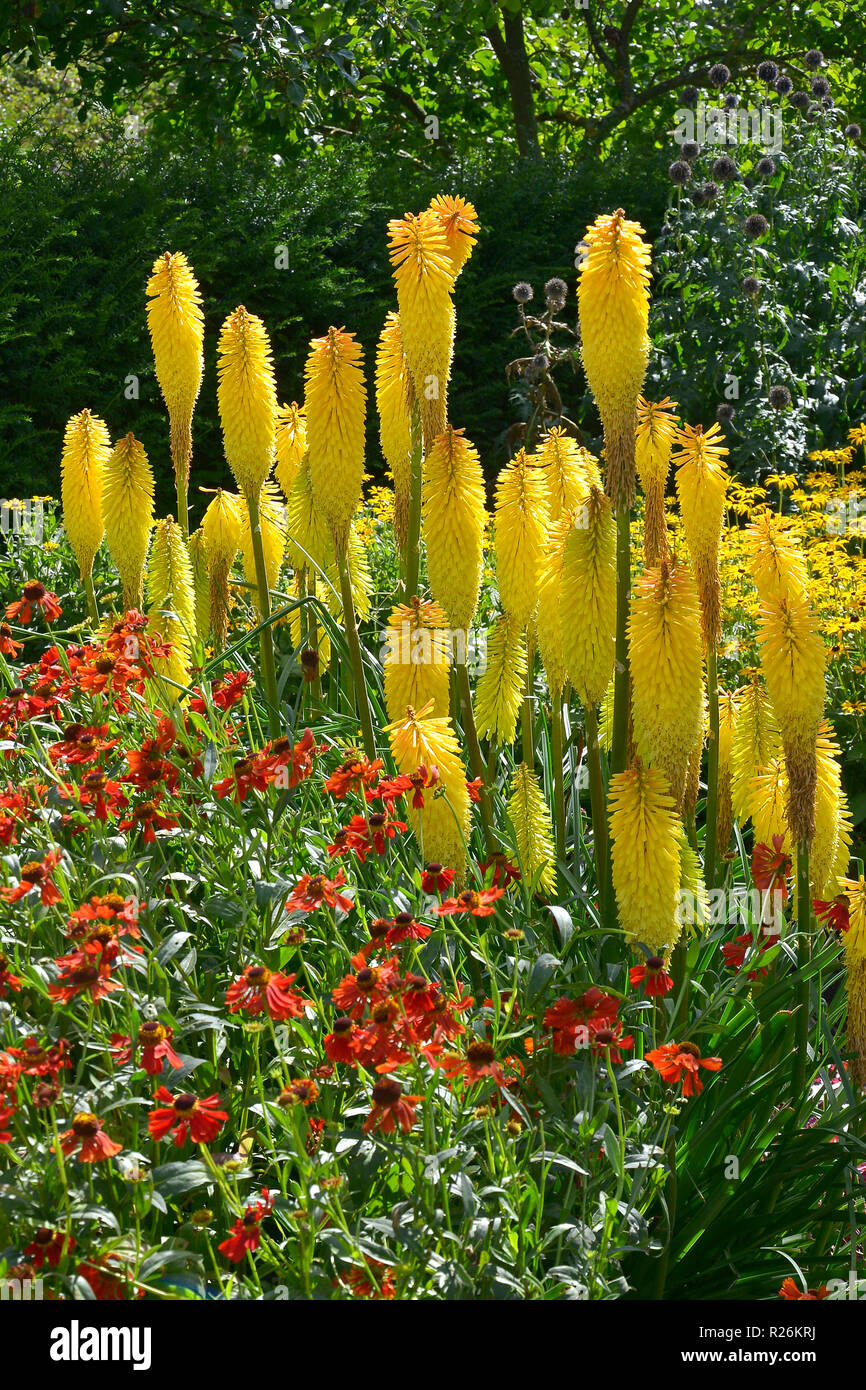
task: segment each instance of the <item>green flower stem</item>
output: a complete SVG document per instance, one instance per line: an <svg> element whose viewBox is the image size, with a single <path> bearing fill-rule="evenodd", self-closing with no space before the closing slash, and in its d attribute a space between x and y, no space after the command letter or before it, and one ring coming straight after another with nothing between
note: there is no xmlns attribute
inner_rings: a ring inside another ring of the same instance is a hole
<svg viewBox="0 0 866 1390"><path fill-rule="evenodd" d="M627 629L631 577L630 560L630 510L622 505L616 512L617 535L616 548L617 588L613 734L611 760L611 772L617 773L625 770L627 757L629 689L629 675Z"/></svg>
<svg viewBox="0 0 866 1390"><path fill-rule="evenodd" d="M339 573L345 631L351 659L354 682L355 705L360 720L365 750L368 758L372 759L375 755L375 739L356 618L348 562L348 553L346 543L335 545Z"/></svg>
<svg viewBox="0 0 866 1390"><path fill-rule="evenodd" d="M276 738L280 733L279 707L271 615L270 595L263 547L259 501L258 497L250 495L246 499L248 504L258 595L258 603L261 621L260 636L260 646L263 678L268 708L268 715L271 737Z"/></svg>
<svg viewBox="0 0 866 1390"><path fill-rule="evenodd" d="M524 762L529 770L533 772L535 761L534 738L534 711L533 707L534 693L535 641L527 632L527 669L521 719L522 754Z"/></svg>
<svg viewBox="0 0 866 1390"><path fill-rule="evenodd" d="M598 714L594 705L586 708L586 747L593 832L593 849L597 878L600 913L605 918L609 905L612 911L613 893L609 893L608 854L608 835L598 727Z"/></svg>
<svg viewBox="0 0 866 1390"><path fill-rule="evenodd" d="M797 895L798 967L802 973L807 968L811 960L812 936L810 885L809 842L805 839L798 844L796 855ZM810 988L808 979L803 979L801 974L797 987L796 1046L793 1096L796 1104L802 1096L806 1082L808 1058L807 1053L809 1025Z"/></svg>
<svg viewBox="0 0 866 1390"><path fill-rule="evenodd" d="M557 859L564 863L566 852L566 823L563 756L563 720L561 692L553 693L551 711L551 747L554 825Z"/></svg>
<svg viewBox="0 0 866 1390"><path fill-rule="evenodd" d="M484 761L479 742L474 717L467 664L454 662L455 684L461 708L463 729L468 749L470 763L474 778L481 778L480 803L480 810L488 854L497 853L500 847L494 831L490 805L491 789L488 777L488 769Z"/></svg>
<svg viewBox="0 0 866 1390"><path fill-rule="evenodd" d="M707 889L711 891L715 886L717 851L719 758L719 707L716 650L714 645L710 642L707 653L707 676L709 711L708 770L706 810L704 875Z"/></svg>
<svg viewBox="0 0 866 1390"><path fill-rule="evenodd" d="M94 625L98 625L100 618L93 582L92 572L83 576L84 585L88 608L89 615Z"/></svg>
<svg viewBox="0 0 866 1390"><path fill-rule="evenodd" d="M404 598L406 602L417 594L419 582L422 487L422 433L419 409L416 402L413 408L411 433L412 441L409 518L406 554L404 558L405 577L404 586Z"/></svg>

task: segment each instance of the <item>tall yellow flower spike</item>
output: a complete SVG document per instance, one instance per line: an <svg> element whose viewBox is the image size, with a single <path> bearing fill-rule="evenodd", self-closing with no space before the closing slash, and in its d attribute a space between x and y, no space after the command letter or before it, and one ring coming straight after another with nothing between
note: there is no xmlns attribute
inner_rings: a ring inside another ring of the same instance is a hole
<svg viewBox="0 0 866 1390"><path fill-rule="evenodd" d="M437 219L444 234L455 280L471 255L477 241L478 223L477 213L473 205L458 196L438 195L432 199L428 209Z"/></svg>
<svg viewBox="0 0 866 1390"><path fill-rule="evenodd" d="M226 458L241 493L248 500L257 498L272 466L275 448L277 401L272 355L267 332L261 320L240 305L224 322L218 343L218 401Z"/></svg>
<svg viewBox="0 0 866 1390"><path fill-rule="evenodd" d="M399 774L410 775L422 767L438 770L437 790L429 789L424 793L424 807L419 809L409 806L406 813L420 846L424 862L438 862L456 870L459 883L465 878L466 848L470 826L470 802L464 764L456 734L449 718L432 716L429 706L417 712L410 706L401 718L386 727L394 760Z"/></svg>
<svg viewBox="0 0 866 1390"><path fill-rule="evenodd" d="M585 496L591 486L601 487L601 478L598 463L593 455L560 427L554 427L546 435L539 449L533 457L543 470L547 481L550 500L550 519L556 522L563 513L573 511L581 498Z"/></svg>
<svg viewBox="0 0 866 1390"><path fill-rule="evenodd" d="M387 315L378 344L375 377L377 406L380 424L380 442L384 459L393 477L395 489L394 518L395 535L400 552L404 554L408 536L411 476L412 433L411 426L412 381L404 349L399 315L392 312Z"/></svg>
<svg viewBox="0 0 866 1390"><path fill-rule="evenodd" d="M181 529L171 516L156 523L147 563L146 586L150 630L171 646L170 656L154 661L156 672L181 685L188 685L190 677L190 655L196 634L193 577L188 551Z"/></svg>
<svg viewBox="0 0 866 1390"><path fill-rule="evenodd" d="M815 826L815 802L817 771L817 737L824 710L826 653L815 616L808 598L794 590L762 604L758 623L761 663L773 708L781 733L790 792L788 820L794 844L811 840Z"/></svg>
<svg viewBox="0 0 866 1390"><path fill-rule="evenodd" d="M192 574L196 637L203 646L207 641L211 626L210 606L210 584L206 542L203 529L199 527L189 538L188 549Z"/></svg>
<svg viewBox="0 0 866 1390"><path fill-rule="evenodd" d="M529 461L523 449L501 470L496 488L494 545L500 602L505 611L519 629L525 627L534 614L538 599L538 589L549 529L549 491L544 471Z"/></svg>
<svg viewBox="0 0 866 1390"><path fill-rule="evenodd" d="M524 880L535 887L534 891L551 896L556 890L556 856L554 847L550 812L536 775L522 762L512 775L511 790L508 802L508 812L514 831L519 861Z"/></svg>
<svg viewBox="0 0 866 1390"><path fill-rule="evenodd" d="M737 715L731 743L731 791L733 812L742 829L747 825L750 817L750 798L751 780L756 772L766 769L781 750L781 738L773 710L763 685L759 679L754 679L751 683L737 691Z"/></svg>
<svg viewBox="0 0 866 1390"><path fill-rule="evenodd" d="M423 534L426 547L428 579L433 596L445 612L452 627L459 630L469 629L475 614L481 578L485 513L485 494L482 470L477 451L462 431L448 427L425 457L423 467Z"/></svg>
<svg viewBox="0 0 866 1390"><path fill-rule="evenodd" d="M609 794L609 819L612 842L612 875L620 923L628 942L640 941L654 954L663 955L675 945L681 929L678 913L678 895L681 878L680 825L664 773L658 768L645 768L638 758L631 768L611 778Z"/></svg>
<svg viewBox="0 0 866 1390"><path fill-rule="evenodd" d="M408 605L394 607L386 631L386 653L384 661L384 687L387 712L390 720L399 720L409 706L420 709L430 705L433 716L445 717L449 714L450 695L451 641L446 617L439 606L432 602L422 602L415 596Z"/></svg>
<svg viewBox="0 0 866 1390"><path fill-rule="evenodd" d="M495 739L500 745L509 745L514 741L520 704L524 692L528 657L525 635L514 621L502 614L487 632L486 647L486 666L477 683L474 702L474 713L478 737Z"/></svg>
<svg viewBox="0 0 866 1390"><path fill-rule="evenodd" d="M760 599L768 602L787 593L795 592L804 597L808 595L808 578L805 559L795 538L790 535L783 519L770 511L764 511L747 530L746 537L749 554L749 569Z"/></svg>
<svg viewBox="0 0 866 1390"><path fill-rule="evenodd" d="M143 600L143 572L153 520L154 477L143 445L129 432L116 446L106 462L103 476L102 497L106 541L122 583L123 605L126 610L141 608Z"/></svg>
<svg viewBox="0 0 866 1390"><path fill-rule="evenodd" d="M191 422L202 381L204 365L203 350L204 324L199 286L184 254L166 252L154 262L146 290L148 298L147 317L158 382L169 413L171 455L175 472L180 521L185 533L186 500L192 444Z"/></svg>
<svg viewBox="0 0 866 1390"><path fill-rule="evenodd" d="M635 410L647 367L650 344L648 334L649 291L651 247L642 239L643 227L627 219L621 208L612 214L599 216L586 233L578 287L582 358L589 386L598 407L604 430L607 492L616 510L631 505L634 492L635 456Z"/></svg>
<svg viewBox="0 0 866 1390"><path fill-rule="evenodd" d="M418 216L409 213L388 223L390 260L394 270L403 342L421 415L425 452L429 452L447 425L447 390L452 360L455 318L452 296L454 273L452 257L445 231L436 213L428 211Z"/></svg>
<svg viewBox="0 0 866 1390"><path fill-rule="evenodd" d="M845 861L841 872L846 872L850 841L848 826L847 802L842 784L840 761L841 752L831 724L824 720L819 730L816 748L816 775L815 832L810 853L810 869L812 897L823 900L835 894L836 866L842 852Z"/></svg>
<svg viewBox="0 0 866 1390"><path fill-rule="evenodd" d="M673 443L677 433L678 419L675 413L676 403L667 397L657 403L650 403L641 395L637 403L637 420L635 450L637 471L645 498L644 556L646 565L651 568L669 557L665 503L665 493Z"/></svg>
<svg viewBox="0 0 866 1390"><path fill-rule="evenodd" d="M539 586L538 601L535 628L539 654L544 668L550 693L554 697L561 696L568 678L564 654L562 630L562 589L566 543L573 524L571 515L566 513L552 524Z"/></svg>
<svg viewBox="0 0 866 1390"><path fill-rule="evenodd" d="M366 395L361 347L352 333L331 327L326 336L312 341L305 369L307 436L311 481L314 497L332 531L337 548L341 551L347 546L350 523L360 501L364 474Z"/></svg>
<svg viewBox="0 0 866 1390"><path fill-rule="evenodd" d="M111 453L109 432L104 422L86 409L67 421L61 463L61 492L64 529L79 566L81 579L90 585L94 558L103 538L104 530L102 493L104 471Z"/></svg>
<svg viewBox="0 0 866 1390"><path fill-rule="evenodd" d="M578 504L566 541L563 559L561 598L562 650L568 675L584 707L595 707L601 702L613 672L616 622L615 525L610 501L596 486Z"/></svg>
<svg viewBox="0 0 866 1390"><path fill-rule="evenodd" d="M202 523L209 574L211 627L217 651L222 651L225 645L230 609L230 595L229 576L239 546L242 523L242 499L219 489L205 511Z"/></svg>
<svg viewBox="0 0 866 1390"><path fill-rule="evenodd" d="M848 1015L846 1027L847 1049L852 1055L850 1075L855 1088L860 1091L866 1090L866 880L861 876L857 881L839 877L838 890L849 899L849 928L842 935L847 971Z"/></svg>
<svg viewBox="0 0 866 1390"><path fill-rule="evenodd" d="M722 442L723 437L719 424L714 424L705 434L701 427L684 426L677 436L677 449L673 461L677 465L676 484L687 542L700 598L702 624L707 643L715 648L721 633L721 590L719 568L719 554L724 516L725 496L730 479L722 460L729 452Z"/></svg>
<svg viewBox="0 0 866 1390"><path fill-rule="evenodd" d="M693 577L685 564L669 567L665 561L659 568L646 571L637 579L628 624L630 670L632 675L632 696L636 716L649 741L653 764L664 769L677 809L682 808L690 758L702 731L702 653L698 598Z"/></svg>
<svg viewBox="0 0 866 1390"><path fill-rule="evenodd" d="M787 811L788 789L784 763L781 758L772 758L765 768L755 772L751 780L749 799L749 809L754 828L755 843L771 845L774 836L787 836Z"/></svg>
<svg viewBox="0 0 866 1390"><path fill-rule="evenodd" d="M306 453L306 423L304 409L294 401L289 405L281 405L277 411L276 420L275 449L276 453L275 478L287 502Z"/></svg>
<svg viewBox="0 0 866 1390"><path fill-rule="evenodd" d="M718 790L717 847L720 858L728 852L733 828L732 770L732 747L737 718L738 693L726 691L720 687L719 692L719 729Z"/></svg>

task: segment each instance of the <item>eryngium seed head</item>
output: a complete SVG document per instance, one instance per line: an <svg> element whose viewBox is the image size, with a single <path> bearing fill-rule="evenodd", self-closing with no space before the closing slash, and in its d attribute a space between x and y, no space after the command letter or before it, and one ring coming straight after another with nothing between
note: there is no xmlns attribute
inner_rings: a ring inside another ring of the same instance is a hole
<svg viewBox="0 0 866 1390"><path fill-rule="evenodd" d="M792 401L791 393L787 386L777 384L770 388L768 399L772 408L776 410L782 410L787 408L791 405Z"/></svg>
<svg viewBox="0 0 866 1390"><path fill-rule="evenodd" d="M852 122L845 127L844 134L849 140L856 141L860 139L861 135L861 127L856 123Z"/></svg>
<svg viewBox="0 0 866 1390"><path fill-rule="evenodd" d="M566 282L558 277L553 277L545 283L545 297L548 306L553 309L561 309L565 304L568 292Z"/></svg>
<svg viewBox="0 0 866 1390"><path fill-rule="evenodd" d="M550 363L548 357L543 352L539 352L532 358L531 365L536 373L542 374L548 370Z"/></svg>
<svg viewBox="0 0 866 1390"><path fill-rule="evenodd" d="M690 162L697 158L700 152L700 145L696 142L692 140L682 142L681 151L682 158Z"/></svg>
<svg viewBox="0 0 866 1390"><path fill-rule="evenodd" d="M784 75L778 77L774 85L777 93L782 96L787 96L793 89L793 83L788 76Z"/></svg>
<svg viewBox="0 0 866 1390"><path fill-rule="evenodd" d="M752 213L746 220L744 224L744 229L747 236L750 240L755 240L765 235L769 228L769 224L766 218L760 213Z"/></svg>
<svg viewBox="0 0 866 1390"><path fill-rule="evenodd" d="M709 80L718 88L724 87L731 78L731 73L728 67L723 63L719 63L712 66L709 72Z"/></svg>
<svg viewBox="0 0 866 1390"><path fill-rule="evenodd" d="M735 93L730 93L724 97L724 108L727 110L732 110L736 108L738 104L738 99Z"/></svg>
<svg viewBox="0 0 866 1390"><path fill-rule="evenodd" d="M731 156L725 154L718 157L714 162L712 170L715 179L725 182L729 182L735 180L738 176L738 166Z"/></svg>
<svg viewBox="0 0 866 1390"><path fill-rule="evenodd" d="M513 297L517 303L522 304L527 303L531 301L534 293L531 285L526 282L519 282L513 288L512 293Z"/></svg>
<svg viewBox="0 0 866 1390"><path fill-rule="evenodd" d="M691 105L697 102L700 94L698 88L692 86L686 86L683 90L682 96L684 101Z"/></svg>
<svg viewBox="0 0 866 1390"><path fill-rule="evenodd" d="M689 163L685 160L677 160L669 166L668 173L670 180L676 185L683 185L688 182L691 177L691 169Z"/></svg>
<svg viewBox="0 0 866 1390"><path fill-rule="evenodd" d="M756 298L760 291L760 283L757 277L751 275L745 277L741 283L741 290L743 294L750 298Z"/></svg>
<svg viewBox="0 0 866 1390"><path fill-rule="evenodd" d="M793 92L790 98L790 104L797 109L801 111L807 110L810 104L809 94L800 90Z"/></svg>
<svg viewBox="0 0 866 1390"><path fill-rule="evenodd" d="M703 198L706 204L712 204L718 196L719 190L718 185L711 181L704 184L702 191Z"/></svg>
<svg viewBox="0 0 866 1390"><path fill-rule="evenodd" d="M811 91L814 96L822 98L828 96L830 92L830 85L825 76L815 76L811 82Z"/></svg>
<svg viewBox="0 0 866 1390"><path fill-rule="evenodd" d="M775 174L776 168L775 161L769 156L765 156L757 163L755 171L758 176L763 179L769 179Z"/></svg>
<svg viewBox="0 0 866 1390"><path fill-rule="evenodd" d="M701 186L698 188L694 189L691 195L691 200L694 205L698 207L703 206L706 201L704 190Z"/></svg>
<svg viewBox="0 0 866 1390"><path fill-rule="evenodd" d="M733 421L735 414L735 409L730 403L722 402L717 405L716 412L717 419L722 423L729 423Z"/></svg>
<svg viewBox="0 0 866 1390"><path fill-rule="evenodd" d="M816 49L811 49L805 55L803 61L805 67L810 71L817 71L824 63L824 57L821 51Z"/></svg>
<svg viewBox="0 0 866 1390"><path fill-rule="evenodd" d="M769 86L775 82L778 76L778 68L776 64L770 60L766 60L758 65L757 72L758 78Z"/></svg>

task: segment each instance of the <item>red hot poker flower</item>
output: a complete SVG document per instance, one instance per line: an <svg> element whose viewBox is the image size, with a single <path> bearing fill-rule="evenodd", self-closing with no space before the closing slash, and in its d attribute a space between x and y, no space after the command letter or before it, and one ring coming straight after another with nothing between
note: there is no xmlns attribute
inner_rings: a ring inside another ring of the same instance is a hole
<svg viewBox="0 0 866 1390"><path fill-rule="evenodd" d="M161 1139L172 1131L175 1145L179 1147L185 1145L188 1133L193 1143L210 1143L218 1134L228 1119L227 1112L217 1109L218 1097L214 1095L200 1099L189 1093L173 1096L164 1086L160 1086L155 1093L155 1100L163 1102L162 1106L154 1107L148 1119L148 1131L153 1138Z"/></svg>
<svg viewBox="0 0 866 1390"><path fill-rule="evenodd" d="M233 1263L240 1263L246 1254L250 1254L258 1248L261 1238L260 1226L262 1221L273 1209L274 1201L266 1187L261 1194L262 1199L251 1205L247 1206L242 1216L235 1221L229 1237L218 1246L219 1251Z"/></svg>
<svg viewBox="0 0 866 1390"><path fill-rule="evenodd" d="M296 978L295 974L287 975L270 971L266 966L253 964L246 967L243 973L226 991L226 1002L231 1013L242 1011L254 1017L265 1010L274 1021L302 1017L305 1007L305 1000L301 994L288 988Z"/></svg>
<svg viewBox="0 0 866 1390"><path fill-rule="evenodd" d="M699 1074L699 1068L718 1072L723 1064L721 1058L715 1057L702 1058L700 1049L690 1041L678 1044L666 1044L646 1053L646 1058L656 1069L665 1081L673 1084L682 1081L683 1096L688 1097L702 1092L703 1084Z"/></svg>
<svg viewBox="0 0 866 1390"><path fill-rule="evenodd" d="M94 1113L82 1112L75 1115L70 1129L60 1135L60 1147L64 1156L69 1156L78 1149L78 1157L81 1162L92 1163L99 1162L112 1157L121 1151L122 1145L111 1140L102 1128L102 1123Z"/></svg>

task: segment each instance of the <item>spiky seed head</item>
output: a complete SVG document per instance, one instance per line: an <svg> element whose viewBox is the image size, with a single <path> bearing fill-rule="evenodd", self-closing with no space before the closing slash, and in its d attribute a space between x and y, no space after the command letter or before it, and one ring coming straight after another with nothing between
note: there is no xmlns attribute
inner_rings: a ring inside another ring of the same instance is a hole
<svg viewBox="0 0 866 1390"><path fill-rule="evenodd" d="M423 535L426 547L428 579L433 596L447 614L451 626L458 630L470 628L476 610L481 578L485 516L485 494L483 476L478 453L463 431L449 427L435 441L423 464Z"/></svg>
<svg viewBox="0 0 866 1390"><path fill-rule="evenodd" d="M638 759L631 768L612 777L609 792L609 819L612 844L612 873L620 924L628 941L640 941L655 954L664 955L675 943L680 932L678 916L678 893L681 875L680 827L665 775L659 768L647 768Z"/></svg>
<svg viewBox="0 0 866 1390"><path fill-rule="evenodd" d="M218 404L223 433L225 455L241 493L247 500L257 497L270 471L274 459L277 404L276 388L270 342L264 325L260 318L240 306L224 322L218 343Z"/></svg>
<svg viewBox="0 0 866 1390"><path fill-rule="evenodd" d="M141 608L143 601L143 572L153 520L154 477L143 445L129 432L116 445L106 462L103 475L102 498L106 540L122 584L124 609Z"/></svg>
<svg viewBox="0 0 866 1390"><path fill-rule="evenodd" d="M283 404L278 408L276 418L275 450L276 454L275 476L284 497L288 499L306 453L306 424L304 408L293 401L290 405Z"/></svg>
<svg viewBox="0 0 866 1390"><path fill-rule="evenodd" d="M536 775L522 762L512 776L510 796L508 802L508 812L514 831L518 857L524 881L534 886L536 892L551 896L556 890L556 855L554 847L550 812Z"/></svg>
<svg viewBox="0 0 866 1390"><path fill-rule="evenodd" d="M477 682L474 704L476 728L480 737L494 739L503 747L513 743L516 733L518 715L526 681L528 655L525 634L514 621L502 614L487 632L486 647L486 666Z"/></svg>
<svg viewBox="0 0 866 1390"><path fill-rule="evenodd" d="M723 462L728 453L720 426L714 423L707 431L686 425L677 433L677 450L673 460L677 466L676 483L685 532L700 597L702 625L707 644L717 644L721 631L721 594L719 559L726 493L730 480Z"/></svg>
<svg viewBox="0 0 866 1390"><path fill-rule="evenodd" d="M563 558L561 597L562 649L568 675L584 707L596 707L603 697L613 671L616 627L616 533L611 501L594 485L578 504L566 539Z"/></svg>
<svg viewBox="0 0 866 1390"><path fill-rule="evenodd" d="M437 213L428 211L418 216L409 213L388 223L390 261L394 268L403 343L421 415L425 453L430 451L436 438L445 430L447 421L447 390L452 358L455 320L452 297L454 270L448 241Z"/></svg>
<svg viewBox="0 0 866 1390"><path fill-rule="evenodd" d="M599 216L585 234L586 251L580 270L578 293L583 362L589 385L601 415L605 439L606 489L616 508L630 505L633 497L635 465L635 409L646 371L649 352L648 321L651 247L642 239L643 227L625 218L622 208L612 214Z"/></svg>
<svg viewBox="0 0 866 1390"><path fill-rule="evenodd" d="M307 439L311 481L316 502L331 529L338 551L347 545L350 523L360 501L364 474L366 399L362 350L353 333L332 327L324 337L313 340L305 368Z"/></svg>
<svg viewBox="0 0 866 1390"><path fill-rule="evenodd" d="M410 775L422 767L437 770L439 778L437 795L427 792L423 809L407 808L407 816L418 841L425 862L438 862L457 870L459 881L465 877L466 849L470 825L470 802L466 782L465 766L456 734L449 718L432 715L429 707L416 712L411 706L400 719L387 725L392 754L399 773Z"/></svg>
<svg viewBox="0 0 866 1390"><path fill-rule="evenodd" d="M109 432L104 422L86 409L69 419L66 425L61 463L61 490L64 528L77 561L82 579L86 579L92 572L93 561L104 534L103 505L102 496L104 471L111 453Z"/></svg>
<svg viewBox="0 0 866 1390"><path fill-rule="evenodd" d="M384 459L394 479L395 492L394 515L395 534L400 551L404 553L408 534L412 449L411 406L412 380L403 344L399 314L391 312L387 315L377 348L375 379L377 406L380 424L380 442Z"/></svg>
<svg viewBox="0 0 866 1390"><path fill-rule="evenodd" d="M171 453L176 475L182 482L187 478L192 444L191 420L202 382L204 364L203 353L204 323L199 285L184 254L166 252L155 261L146 289L148 298L147 317L158 382L169 413L171 440Z"/></svg>
<svg viewBox="0 0 866 1390"><path fill-rule="evenodd" d="M665 561L656 569L646 570L636 582L628 624L629 655L634 711L647 737L653 763L664 770L677 808L683 805L689 761L702 732L702 651L698 597L692 574L686 565L669 566Z"/></svg>
<svg viewBox="0 0 866 1390"><path fill-rule="evenodd" d="M437 219L445 237L455 280L471 255L477 240L478 218L474 206L458 196L438 195L431 200L429 210Z"/></svg>
<svg viewBox="0 0 866 1390"><path fill-rule="evenodd" d="M384 661L384 682L386 706L390 720L399 720L409 705L418 710L430 704L433 716L448 716L450 704L451 639L445 614L436 602L423 602L416 597L406 605L399 605L393 609L386 632L386 653Z"/></svg>

